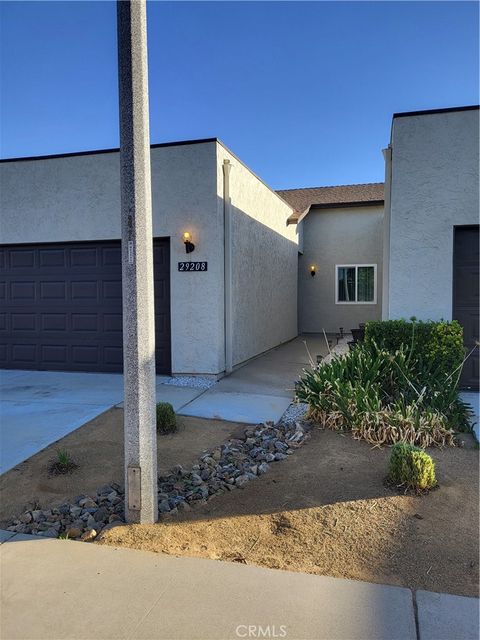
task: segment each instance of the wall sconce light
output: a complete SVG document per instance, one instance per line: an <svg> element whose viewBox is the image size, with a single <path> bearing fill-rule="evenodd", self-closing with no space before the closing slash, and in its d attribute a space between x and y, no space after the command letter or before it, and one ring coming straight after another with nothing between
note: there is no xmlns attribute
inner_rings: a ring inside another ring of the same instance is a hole
<svg viewBox="0 0 480 640"><path fill-rule="evenodd" d="M310 273L312 277L314 277L316 273L316 267L315 265L311 265L310 268Z"/></svg>
<svg viewBox="0 0 480 640"><path fill-rule="evenodd" d="M194 251L195 247L195 246L191 241L191 236L189 232L184 232L183 235L183 240L185 247L187 255L188 254Z"/></svg>

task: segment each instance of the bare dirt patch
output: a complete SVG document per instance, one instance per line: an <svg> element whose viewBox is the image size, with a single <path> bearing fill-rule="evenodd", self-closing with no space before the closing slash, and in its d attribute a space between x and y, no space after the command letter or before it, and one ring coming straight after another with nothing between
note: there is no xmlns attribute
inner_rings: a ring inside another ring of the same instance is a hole
<svg viewBox="0 0 480 640"><path fill-rule="evenodd" d="M273 464L267 474L246 484L244 488L217 497L187 513L168 518L152 526L120 526L101 534L100 543L179 555L195 556L255 564L269 567L440 591L470 596L478 596L478 453L467 436L465 448L429 449L435 461L440 489L423 496L401 495L384 485L390 449L377 449L339 433L315 429L308 443L283 461ZM35 500L44 508L53 507L84 493L93 493L101 485L123 480L123 411L112 409L0 477L0 526L5 526L10 518L23 512ZM204 450L213 448L243 427L234 423L179 417L179 432L159 438L159 471L165 472L176 464L191 465ZM80 467L68 475L48 477L47 466L59 446L69 451Z"/></svg>
<svg viewBox="0 0 480 640"><path fill-rule="evenodd" d="M412 588L474 596L478 595L478 456L469 439L465 448L433 449L429 451L436 462L440 489L423 496L401 495L383 485L390 449L373 449L367 444L331 431L314 430L310 441L287 459L273 466L269 473L237 490L214 499L181 517L164 518L158 525L133 525L117 527L100 535L100 543L179 555L194 556L261 565L267 567L405 586Z"/></svg>

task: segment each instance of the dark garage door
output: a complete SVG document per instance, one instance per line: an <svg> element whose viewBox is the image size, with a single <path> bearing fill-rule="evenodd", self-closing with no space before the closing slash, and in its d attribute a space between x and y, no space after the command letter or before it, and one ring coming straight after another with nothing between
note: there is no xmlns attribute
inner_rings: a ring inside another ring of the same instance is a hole
<svg viewBox="0 0 480 640"><path fill-rule="evenodd" d="M479 230L478 226L460 227L455 228L454 245L454 285L453 318L458 320L464 329L464 343L469 352L473 349L479 338ZM462 373L461 384L464 389L479 390L479 350L477 346L466 362Z"/></svg>
<svg viewBox="0 0 480 640"><path fill-rule="evenodd" d="M122 372L122 319L121 250L119 241L0 246L0 367L8 369L53 370L99 372ZM154 239L154 252L156 347L157 373L170 374L170 302L169 239Z"/></svg>

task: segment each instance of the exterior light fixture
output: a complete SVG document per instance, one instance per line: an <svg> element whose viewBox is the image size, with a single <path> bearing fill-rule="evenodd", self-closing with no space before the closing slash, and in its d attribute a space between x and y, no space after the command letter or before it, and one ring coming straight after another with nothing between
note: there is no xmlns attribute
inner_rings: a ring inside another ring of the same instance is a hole
<svg viewBox="0 0 480 640"><path fill-rule="evenodd" d="M310 273L312 277L314 277L316 273L316 267L315 265L311 265L310 268Z"/></svg>
<svg viewBox="0 0 480 640"><path fill-rule="evenodd" d="M195 246L191 241L191 236L189 232L184 232L183 235L183 240L185 247L187 255L188 254L194 251L195 247Z"/></svg>

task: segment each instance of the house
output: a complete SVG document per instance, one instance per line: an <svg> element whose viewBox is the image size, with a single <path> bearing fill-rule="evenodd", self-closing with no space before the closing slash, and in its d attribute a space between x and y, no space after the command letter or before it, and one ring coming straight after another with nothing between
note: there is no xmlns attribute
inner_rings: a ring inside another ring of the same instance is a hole
<svg viewBox="0 0 480 640"><path fill-rule="evenodd" d="M465 344L468 350L474 350L464 367L462 381L464 388L479 389L479 355L475 343L479 338L479 106L473 106L394 114L390 144L384 153L386 164L382 318L395 318L415 316L419 319L457 319L463 327Z"/></svg>
<svg viewBox="0 0 480 640"><path fill-rule="evenodd" d="M216 138L151 146L156 324L157 373L221 376L248 360L303 333L350 331L361 323L382 318L458 319L464 329L466 347L473 349L478 338L478 293L479 133L478 106L394 114L385 161L385 183L377 183L272 191ZM0 161L1 201L0 254L0 367L86 371L122 371L119 150L102 151ZM463 386L478 389L478 348L463 371Z"/></svg>
<svg viewBox="0 0 480 640"><path fill-rule="evenodd" d="M239 364L297 335L297 278L298 244L295 228L285 223L294 210L216 139L154 145L151 152L152 198L154 249L156 348L157 374L200 374L217 377ZM120 187L119 151L113 150L1 161L0 165L1 209L0 244L0 368L81 371L122 371L122 347ZM184 233L188 233L195 251L187 254Z"/></svg>
<svg viewBox="0 0 480 640"><path fill-rule="evenodd" d="M299 241L298 292L298 323L300 333L338 332L341 327L347 332L364 322L381 318L384 193L384 183L365 184L286 190L277 192L296 210L287 222L297 225Z"/></svg>

